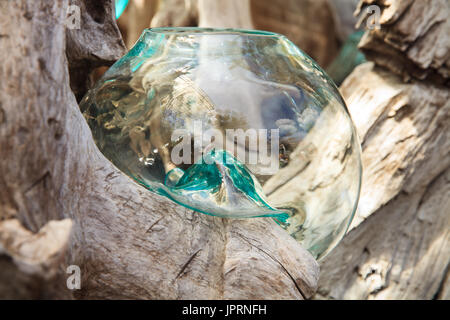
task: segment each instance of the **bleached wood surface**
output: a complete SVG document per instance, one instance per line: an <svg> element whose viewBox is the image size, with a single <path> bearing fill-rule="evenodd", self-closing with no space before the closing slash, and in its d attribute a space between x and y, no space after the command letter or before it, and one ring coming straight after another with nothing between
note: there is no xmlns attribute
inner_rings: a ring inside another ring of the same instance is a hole
<svg viewBox="0 0 450 320"><path fill-rule="evenodd" d="M373 62L358 66L342 85L341 91L346 100L362 141L364 170L362 194L358 211L349 233L340 244L321 264L321 277L316 298L343 299L449 299L450 225L450 93L447 72L450 40L446 31L448 23L449 6L447 1L381 1L361 1L370 4L377 4L382 8L381 29L367 32L360 45Z"/></svg>
<svg viewBox="0 0 450 320"><path fill-rule="evenodd" d="M318 266L313 257L271 219L227 220L199 214L177 205L138 186L103 157L96 147L70 87L69 67L78 61L72 49L82 53L87 62L109 63L110 57L123 54L123 43L117 38L111 2L106 0L93 3L88 0L83 3L81 30L72 30L66 39L65 17L68 1L20 0L0 2L0 59L0 154L0 297L17 298L68 298L217 299L304 299L314 294L318 278ZM78 265L81 269L81 291L69 291L65 285L67 265Z"/></svg>

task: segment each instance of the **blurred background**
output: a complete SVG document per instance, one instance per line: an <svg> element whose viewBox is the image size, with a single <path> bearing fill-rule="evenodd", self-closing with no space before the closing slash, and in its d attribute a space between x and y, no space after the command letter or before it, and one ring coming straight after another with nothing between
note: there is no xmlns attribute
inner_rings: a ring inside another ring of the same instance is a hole
<svg viewBox="0 0 450 320"><path fill-rule="evenodd" d="M118 18L118 23L127 47L131 48L145 28L154 27L183 27L187 26L204 27L256 29L279 33L286 36L321 65L339 86L356 65L365 61L364 56L356 47L364 31L355 28L359 18L354 15L357 8L359 0L208 0L116 0L116 14Z"/></svg>

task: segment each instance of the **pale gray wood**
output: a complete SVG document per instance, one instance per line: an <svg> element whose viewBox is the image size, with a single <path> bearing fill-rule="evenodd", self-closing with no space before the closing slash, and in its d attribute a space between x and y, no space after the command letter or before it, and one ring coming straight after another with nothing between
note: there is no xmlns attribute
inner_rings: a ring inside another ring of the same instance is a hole
<svg viewBox="0 0 450 320"><path fill-rule="evenodd" d="M19 0L0 2L0 60L0 153L0 261L3 275L0 279L0 297L105 298L183 299L301 299L310 297L315 290L318 279L318 266L313 257L271 219L229 220L203 215L177 205L165 198L151 193L135 183L106 160L96 147L71 89L66 51L74 50L72 46L85 57L103 57L97 52L109 47L101 61L123 53L123 43L118 41L110 3L102 27L83 19L80 30L72 31L66 42L65 18L68 1ZM80 265L82 275L81 290L71 292L65 286L67 265ZM50 270L53 277L46 278ZM34 268L21 268L30 265Z"/></svg>
<svg viewBox="0 0 450 320"><path fill-rule="evenodd" d="M109 0L83 1L85 0L73 0L68 3L72 6L79 6L81 15L80 29L76 29L66 28L67 42L67 56L69 63L69 72L71 83L71 88L79 102L84 95L93 83L91 74L94 69L100 66L111 65L125 53L125 47L119 30L114 20L115 16L114 3ZM108 39L108 45L105 45L105 39ZM73 15L68 18L74 17Z"/></svg>
<svg viewBox="0 0 450 320"><path fill-rule="evenodd" d="M368 0L360 3L379 5L382 10L381 29L367 32L361 44L371 62L357 67L342 85L341 91L346 100L362 141L363 153L363 185L359 207L349 233L335 250L321 262L322 272L316 299L448 299L448 269L450 257L450 93L447 74L450 40L446 31L449 13L448 1Z"/></svg>
<svg viewBox="0 0 450 320"><path fill-rule="evenodd" d="M405 84L396 76L369 63L357 68L343 84L342 91L348 102L350 111L357 125L363 141L363 185L359 207L350 232L338 246L321 263L321 276L317 298L350 299L430 299L436 296L445 277L450 259L450 171L450 94L448 89L417 82Z"/></svg>
<svg viewBox="0 0 450 320"><path fill-rule="evenodd" d="M380 22L385 27L366 33L360 43L360 47L368 59L374 61L379 65L388 68L393 72L400 75L405 79L413 78L420 79L428 79L433 82L449 84L450 70L450 21L448 17L450 12L450 2L446 0L380 0L376 1L370 0L362 0L360 4L360 9L358 13L367 5L377 5L382 8Z"/></svg>

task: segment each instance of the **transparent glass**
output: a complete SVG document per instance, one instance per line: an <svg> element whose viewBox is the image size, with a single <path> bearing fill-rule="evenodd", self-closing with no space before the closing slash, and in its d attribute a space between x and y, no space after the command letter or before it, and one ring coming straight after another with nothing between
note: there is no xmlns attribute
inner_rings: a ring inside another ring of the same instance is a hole
<svg viewBox="0 0 450 320"><path fill-rule="evenodd" d="M81 102L81 108L99 148L110 161L144 187L196 211L216 216L241 218L270 217L275 220L317 258L324 256L344 235L352 219L358 202L361 178L360 145L352 122L344 102L335 85L318 65L284 36L268 32L228 29L177 28L146 29L131 51L112 66Z"/></svg>

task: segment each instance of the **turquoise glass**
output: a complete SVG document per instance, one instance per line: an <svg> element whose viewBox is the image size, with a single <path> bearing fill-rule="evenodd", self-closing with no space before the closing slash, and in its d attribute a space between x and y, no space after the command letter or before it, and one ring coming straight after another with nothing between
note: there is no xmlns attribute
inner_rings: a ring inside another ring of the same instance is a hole
<svg viewBox="0 0 450 320"><path fill-rule="evenodd" d="M227 29L181 28L156 28L145 30L133 48L110 68L81 102L81 109L91 129L95 142L103 154L121 170L150 191L165 196L179 204L206 214L230 218L272 218L317 258L322 257L337 244L344 235L352 219L358 202L361 179L360 145L351 119L344 102L335 85L318 65L283 35L262 31Z"/></svg>
<svg viewBox="0 0 450 320"><path fill-rule="evenodd" d="M130 0L115 0L116 15L116 19L118 19L123 13L128 5L129 1Z"/></svg>

